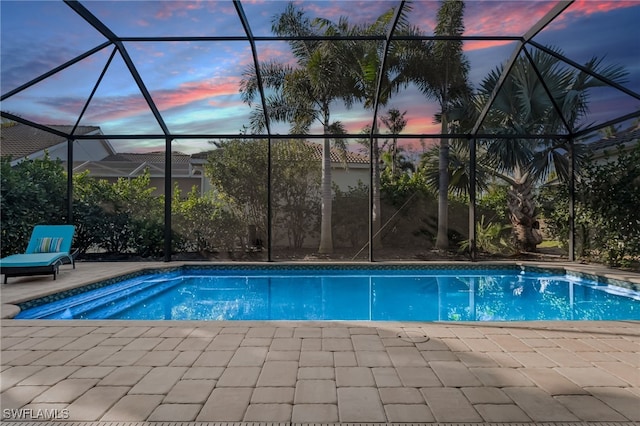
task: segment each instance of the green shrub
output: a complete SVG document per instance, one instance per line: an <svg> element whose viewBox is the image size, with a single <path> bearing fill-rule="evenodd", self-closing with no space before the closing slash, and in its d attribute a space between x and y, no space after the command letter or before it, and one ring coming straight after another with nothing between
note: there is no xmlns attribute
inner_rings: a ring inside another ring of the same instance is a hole
<svg viewBox="0 0 640 426"><path fill-rule="evenodd" d="M334 235L337 245L352 247L360 247L368 240L369 230L369 214L368 216L369 194L368 187L364 185L360 180L356 187L348 187L348 190L343 191L335 184L333 188L334 196L332 204L333 213L332 216L332 224L334 231Z"/></svg>
<svg viewBox="0 0 640 426"><path fill-rule="evenodd" d="M76 229L73 246L83 254L91 250L100 250L112 253L128 253L146 257L161 255L164 245L163 198L153 195L154 188L150 186L150 174L146 172L142 176L132 179L121 178L115 183L94 179L85 172L74 176L73 218ZM1 159L1 194L2 256L24 251L33 227L38 224L61 224L67 222L67 174L60 160L53 160L46 156L42 159L26 160L12 167L8 158Z"/></svg>
<svg viewBox="0 0 640 426"><path fill-rule="evenodd" d="M585 178L584 186L581 190L585 207L591 215L590 220L591 228L592 248L602 259L606 263L612 266L630 266L632 262L640 260L640 218L638 214L640 210L640 143L637 143L633 150L626 152L619 148L618 156L615 160L600 164L589 160L583 174Z"/></svg>
<svg viewBox="0 0 640 426"><path fill-rule="evenodd" d="M67 208L66 173L60 161L51 159L47 156L41 159L25 160L12 167L8 158L2 158L0 165L1 170L0 209L2 256L24 252L34 226L38 224L62 224L67 222Z"/></svg>
<svg viewBox="0 0 640 426"><path fill-rule="evenodd" d="M509 240L509 235L511 226L499 223L489 222L485 222L485 217L483 214L480 220L477 224L476 231L476 246L478 250L491 254L514 254L513 244ZM461 242L460 247L462 250L468 252L470 249L470 241L467 239Z"/></svg>
<svg viewBox="0 0 640 426"><path fill-rule="evenodd" d="M233 250L238 239L246 230L234 209L233 201L224 195L211 192L200 196L195 186L185 199L181 199L180 192L176 186L174 190L172 224L175 231L179 237L181 243L180 248L185 251L210 252L225 250L226 251Z"/></svg>
<svg viewBox="0 0 640 426"><path fill-rule="evenodd" d="M619 150L617 158L601 163L588 158L581 173L581 177L576 186L575 214L576 236L576 255L611 266L620 266L629 267L640 260L640 218L637 214L640 210L640 143L630 151ZM548 233L566 246L567 237L569 233L568 187L559 186L542 190L542 206Z"/></svg>

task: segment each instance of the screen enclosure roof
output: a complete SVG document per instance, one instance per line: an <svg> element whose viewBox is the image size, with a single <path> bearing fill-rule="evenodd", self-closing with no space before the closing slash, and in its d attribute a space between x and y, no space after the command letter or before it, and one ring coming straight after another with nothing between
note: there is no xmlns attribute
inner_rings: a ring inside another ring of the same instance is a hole
<svg viewBox="0 0 640 426"><path fill-rule="evenodd" d="M241 100L240 81L246 72L272 62L297 66L290 44L293 38L276 36L272 30L273 18L286 11L287 1L1 1L1 108L3 120L17 121L71 139L92 138L75 131L83 126L98 126L119 151L154 151L170 138L177 149L189 153L210 149L209 140L235 137L320 139L325 136L322 126L314 123L305 134L291 133L289 124L265 118L266 127L258 133L248 131L252 111L266 107L266 99L274 94L259 79L258 95L251 105ZM302 1L294 4L311 19L319 18L366 27L386 12L393 17L386 31L371 31L353 42L378 44L383 70L395 43L414 41L462 42L471 88L476 90L489 73L503 67L503 80L513 63L540 54L555 57L561 67L584 71L601 83L589 92L589 112L573 126L568 117L557 117L566 124L553 137L580 138L611 125L628 126L640 116L640 3L633 1L466 1L463 34L457 37L436 36L437 15L440 1ZM387 100L378 81L372 103L357 101L349 108L341 101L331 103L331 117L344 125L346 138L357 138L390 108L406 112L407 125L399 137L410 144L441 138L441 127L435 118L441 109L437 99L425 95L414 83L403 86ZM623 67L627 74L622 82L613 82L584 67L593 56L602 59L603 64ZM494 106L495 92L488 100L472 128L453 136L485 138L494 136L483 127L483 121ZM419 29L419 35L410 37L398 33L400 23ZM343 34L315 38L339 43ZM542 135L521 134L508 137L536 138Z"/></svg>

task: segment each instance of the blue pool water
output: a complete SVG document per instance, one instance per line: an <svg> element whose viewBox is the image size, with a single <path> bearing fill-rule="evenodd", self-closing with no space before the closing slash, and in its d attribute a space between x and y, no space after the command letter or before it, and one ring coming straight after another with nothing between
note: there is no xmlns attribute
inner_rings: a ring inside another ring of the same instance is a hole
<svg viewBox="0 0 640 426"><path fill-rule="evenodd" d="M357 269L259 269L185 270L140 276L25 309L15 318L170 320L313 320L490 321L542 320L640 320L640 292L560 274L521 271L514 269L499 270Z"/></svg>

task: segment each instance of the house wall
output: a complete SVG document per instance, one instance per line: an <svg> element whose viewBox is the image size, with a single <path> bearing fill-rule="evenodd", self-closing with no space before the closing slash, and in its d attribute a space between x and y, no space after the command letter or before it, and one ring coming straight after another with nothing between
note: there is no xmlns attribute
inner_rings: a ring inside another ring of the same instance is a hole
<svg viewBox="0 0 640 426"><path fill-rule="evenodd" d="M351 187L356 187L359 180L366 186L368 186L370 179L369 174L369 169L367 165L359 165L349 165L348 168L340 167L333 167L332 172L332 181L343 191L347 191Z"/></svg>
<svg viewBox="0 0 640 426"><path fill-rule="evenodd" d="M592 159L596 165L600 165L612 162L617 161L620 152L618 146L610 146L606 148L592 152L593 156ZM623 152L628 152L635 148L640 143L637 139L636 141L629 142L622 144Z"/></svg>
<svg viewBox="0 0 640 426"><path fill-rule="evenodd" d="M194 177L181 177L172 179L172 189L177 181L182 197L186 197L188 193L192 190L193 186L196 186L198 192L202 195L203 185L202 179L199 175ZM157 189L152 193L157 196L164 194L164 189L165 179L158 177L158 178L152 176L150 185Z"/></svg>

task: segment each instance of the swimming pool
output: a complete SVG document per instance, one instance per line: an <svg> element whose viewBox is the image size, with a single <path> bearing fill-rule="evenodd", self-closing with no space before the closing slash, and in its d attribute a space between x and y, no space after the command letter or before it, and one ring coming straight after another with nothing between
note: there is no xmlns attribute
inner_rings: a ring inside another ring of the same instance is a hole
<svg viewBox="0 0 640 426"><path fill-rule="evenodd" d="M140 320L323 320L428 321L604 320L640 320L640 292L555 271L525 270L518 268L484 269L431 269L411 267L304 267L283 267L219 268L181 268L165 272L160 271L116 280L112 283L99 283L71 294L60 294L22 304L17 319L117 319Z"/></svg>

